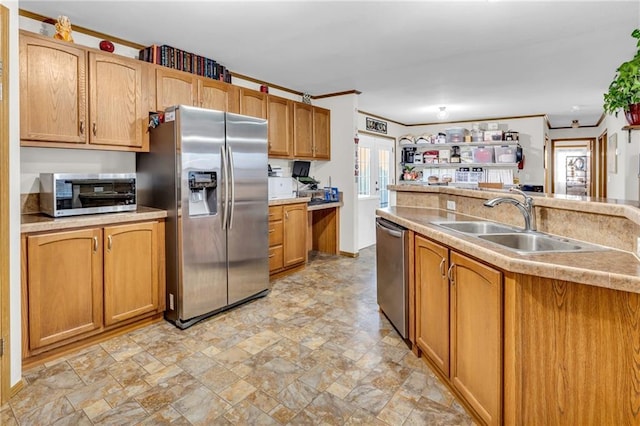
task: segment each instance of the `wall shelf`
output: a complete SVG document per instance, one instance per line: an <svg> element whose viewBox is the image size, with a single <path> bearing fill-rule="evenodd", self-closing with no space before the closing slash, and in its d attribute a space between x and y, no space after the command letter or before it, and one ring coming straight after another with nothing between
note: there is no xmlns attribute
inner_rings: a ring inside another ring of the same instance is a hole
<svg viewBox="0 0 640 426"><path fill-rule="evenodd" d="M508 141L503 140L499 141L487 141L471 142L449 143L440 143L432 144L428 143L414 144L399 144L400 148L410 147L419 148L424 148L428 150L434 150L450 148L450 147L455 146L461 147L466 146L478 147L493 146L517 146L519 143L519 141ZM637 127L640 129L640 126Z"/></svg>
<svg viewBox="0 0 640 426"><path fill-rule="evenodd" d="M399 163L403 166L410 166L418 168L453 168L470 167L468 168L477 167L502 168L514 168L519 165L516 163L426 163Z"/></svg>
<svg viewBox="0 0 640 426"><path fill-rule="evenodd" d="M623 127L622 126L622 130L627 130L628 132L628 143L631 143L631 131L634 130L640 130L640 125L628 125Z"/></svg>

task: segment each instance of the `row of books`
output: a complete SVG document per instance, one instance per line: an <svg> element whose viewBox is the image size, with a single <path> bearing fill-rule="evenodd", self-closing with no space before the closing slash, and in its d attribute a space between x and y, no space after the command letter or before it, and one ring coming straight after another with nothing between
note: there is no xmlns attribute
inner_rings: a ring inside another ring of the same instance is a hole
<svg viewBox="0 0 640 426"><path fill-rule="evenodd" d="M197 75L231 83L231 73L222 65L211 59L175 48L167 45L151 45L139 51L139 59L143 61L152 63L183 71L189 72Z"/></svg>

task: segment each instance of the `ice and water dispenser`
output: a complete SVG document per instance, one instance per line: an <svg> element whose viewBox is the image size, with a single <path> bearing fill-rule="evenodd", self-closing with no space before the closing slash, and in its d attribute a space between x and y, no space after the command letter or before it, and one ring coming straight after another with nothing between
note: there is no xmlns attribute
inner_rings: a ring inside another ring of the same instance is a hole
<svg viewBox="0 0 640 426"><path fill-rule="evenodd" d="M190 192L189 197L189 216L215 215L217 212L217 176L215 171L203 170L205 171L189 171L188 176L188 183Z"/></svg>

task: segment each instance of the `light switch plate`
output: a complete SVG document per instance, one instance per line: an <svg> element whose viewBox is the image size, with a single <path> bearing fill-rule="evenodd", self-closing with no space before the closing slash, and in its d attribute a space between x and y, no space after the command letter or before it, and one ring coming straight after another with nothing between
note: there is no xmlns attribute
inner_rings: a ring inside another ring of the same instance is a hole
<svg viewBox="0 0 640 426"><path fill-rule="evenodd" d="M449 200L447 200L447 204L446 206L447 210L456 210L456 205L455 201Z"/></svg>

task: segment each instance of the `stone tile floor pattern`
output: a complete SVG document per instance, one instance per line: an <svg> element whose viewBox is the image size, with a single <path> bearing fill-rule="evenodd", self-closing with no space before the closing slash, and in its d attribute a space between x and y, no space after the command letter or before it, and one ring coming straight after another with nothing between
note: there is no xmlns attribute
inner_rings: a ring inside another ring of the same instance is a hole
<svg viewBox="0 0 640 426"><path fill-rule="evenodd" d="M415 357L377 308L375 283L375 247L362 250L358 259L314 254L305 270L274 281L268 296L199 323L183 331L164 321L87 348L22 373L26 387L0 408L0 425L13 425L332 425L466 425L474 423L453 396L438 380L422 360Z"/></svg>

